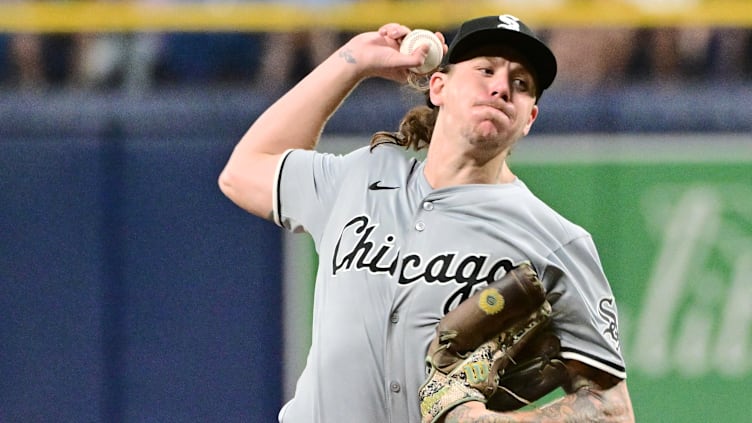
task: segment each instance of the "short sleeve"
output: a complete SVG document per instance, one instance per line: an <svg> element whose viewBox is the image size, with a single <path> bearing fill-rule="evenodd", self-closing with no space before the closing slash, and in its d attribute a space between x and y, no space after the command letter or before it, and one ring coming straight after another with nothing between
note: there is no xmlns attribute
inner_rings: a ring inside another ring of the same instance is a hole
<svg viewBox="0 0 752 423"><path fill-rule="evenodd" d="M542 278L552 299L554 327L561 340L563 358L577 360L623 379L627 377L621 350L618 327L618 314L615 299L601 264L590 235L578 237L554 252L555 269L547 269Z"/></svg>
<svg viewBox="0 0 752 423"><path fill-rule="evenodd" d="M346 155L338 155L307 150L289 150L281 157L276 173L274 190L273 213L275 224L293 232L308 232L315 239L319 239L349 167L354 165L364 153L362 148Z"/></svg>

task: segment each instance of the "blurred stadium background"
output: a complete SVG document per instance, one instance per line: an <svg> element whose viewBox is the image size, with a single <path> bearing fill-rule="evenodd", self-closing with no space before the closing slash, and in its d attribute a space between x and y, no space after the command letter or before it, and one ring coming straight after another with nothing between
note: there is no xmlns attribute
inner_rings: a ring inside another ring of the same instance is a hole
<svg viewBox="0 0 752 423"><path fill-rule="evenodd" d="M546 201L592 232L620 303L621 332L638 422L749 422L752 405L743 394L752 388L752 311L752 178L752 4L747 0L682 0L314 1L36 1L5 1L0 4L0 422L270 422L290 394L308 345L314 253L306 238L289 236L232 206L216 189L217 176L237 139L266 106L351 34L393 21L450 33L455 24L475 15L509 13L522 17L548 40L560 60L560 77L541 100L541 118L511 160L521 177ZM369 81L361 85L327 127L322 148L340 152L366 141L372 131L395 128L403 112L420 100L390 82Z"/></svg>

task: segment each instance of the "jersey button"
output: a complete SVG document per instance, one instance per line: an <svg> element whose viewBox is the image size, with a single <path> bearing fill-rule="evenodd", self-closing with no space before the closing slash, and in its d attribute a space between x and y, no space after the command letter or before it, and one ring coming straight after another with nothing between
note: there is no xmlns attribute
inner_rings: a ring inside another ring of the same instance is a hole
<svg viewBox="0 0 752 423"><path fill-rule="evenodd" d="M390 383L390 390L394 393L399 393L401 390L401 386L398 382L394 381Z"/></svg>
<svg viewBox="0 0 752 423"><path fill-rule="evenodd" d="M434 209L434 205L432 202L428 201L427 201L423 203L423 209L427 211L430 211Z"/></svg>
<svg viewBox="0 0 752 423"><path fill-rule="evenodd" d="M394 324L398 323L399 321L399 313L395 311L395 312L392 313L390 317L390 322Z"/></svg>
<svg viewBox="0 0 752 423"><path fill-rule="evenodd" d="M415 229L418 231L423 231L425 228L425 223L422 221L418 221L415 225Z"/></svg>

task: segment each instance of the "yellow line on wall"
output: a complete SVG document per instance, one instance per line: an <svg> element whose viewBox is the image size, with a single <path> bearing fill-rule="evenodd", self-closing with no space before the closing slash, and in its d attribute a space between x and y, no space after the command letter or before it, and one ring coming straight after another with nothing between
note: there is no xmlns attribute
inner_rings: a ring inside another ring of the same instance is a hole
<svg viewBox="0 0 752 423"><path fill-rule="evenodd" d="M79 0L64 2L45 1L4 4L0 5L0 32L66 32L175 31L284 31L322 26L357 31L376 28L384 23L397 21L412 27L422 27L440 30L453 27L464 19L475 16L504 13L515 14L534 27L588 26L735 26L752 27L752 0L709 0L694 6L676 7L661 10L657 8L658 1L642 3L654 5L647 9L635 6L635 0L553 0L531 5L519 0L492 1L426 0L398 1L363 1L312 9L270 3L248 2L170 3L153 4L133 2L95 2ZM685 0L693 4L697 0Z"/></svg>

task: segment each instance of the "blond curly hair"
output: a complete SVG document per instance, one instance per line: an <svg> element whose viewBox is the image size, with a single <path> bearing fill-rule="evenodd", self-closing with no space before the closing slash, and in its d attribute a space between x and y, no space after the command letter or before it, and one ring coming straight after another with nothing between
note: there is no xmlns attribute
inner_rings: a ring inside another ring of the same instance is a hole
<svg viewBox="0 0 752 423"><path fill-rule="evenodd" d="M430 102L429 95L429 85L430 75L419 75L411 74L407 82L407 86L424 94L426 101L426 105L422 105L416 106L407 111L401 120L397 132L381 131L377 132L372 136L370 144L372 149L376 146L383 143L392 143L417 151L427 148L430 142L439 109ZM435 70L440 72L444 72L448 71L448 66Z"/></svg>

